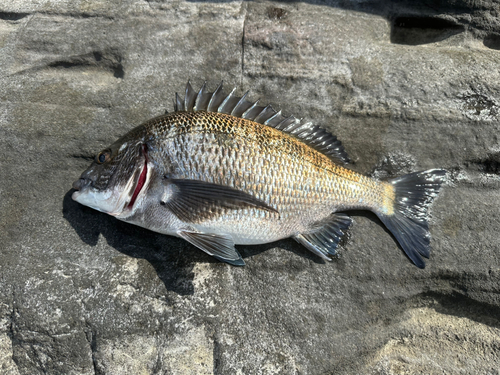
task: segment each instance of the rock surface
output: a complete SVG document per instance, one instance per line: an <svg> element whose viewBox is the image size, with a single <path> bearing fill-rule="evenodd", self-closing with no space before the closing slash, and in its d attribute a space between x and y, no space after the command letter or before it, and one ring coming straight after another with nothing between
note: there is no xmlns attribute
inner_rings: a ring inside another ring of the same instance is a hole
<svg viewBox="0 0 500 375"><path fill-rule="evenodd" d="M47 1L11 0L0 5L0 374L413 374L499 374L500 364L500 189L500 7L496 1L308 1L295 3L224 1ZM174 92L182 91L188 77L197 87L206 79L212 89L221 80L293 114L326 126L342 140L358 171L382 178L421 169L443 167L450 171L450 180L432 209L432 255L424 271L413 266L375 216L364 212L353 212L355 223L337 259L327 265L290 239L262 246L239 247L248 266L239 268L220 263L181 240L134 227L71 201L71 186L97 151L146 119L170 110Z"/></svg>

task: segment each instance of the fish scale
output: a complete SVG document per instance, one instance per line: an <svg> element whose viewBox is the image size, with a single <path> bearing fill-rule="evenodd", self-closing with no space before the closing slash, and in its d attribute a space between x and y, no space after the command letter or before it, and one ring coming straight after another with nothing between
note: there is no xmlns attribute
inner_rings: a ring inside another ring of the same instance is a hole
<svg viewBox="0 0 500 375"><path fill-rule="evenodd" d="M330 212L334 211L331 207L360 207L358 199L363 198L364 206L378 208L381 204L384 192L380 182L373 180L337 165L320 153L291 136L257 123L223 114L201 112L179 112L170 117L169 127L178 129L162 141L174 144L170 147L178 150L173 161L180 168L182 177L190 179L199 179L206 182L223 184L239 189L266 201L266 194L259 179L264 178L269 182L273 193L266 202L277 210L281 215L268 214L267 218L275 217L276 224L292 216L297 216L303 212L316 211L328 203ZM252 217L244 217L242 211L228 210L218 210L220 218L211 220L207 225L214 225L214 220L227 222L231 220L252 220ZM279 170L265 168L262 161L271 156ZM234 137L231 143L221 147L221 135L230 135ZM238 178L229 172L236 169L245 171L245 178ZM202 161L208 149L212 150L209 160ZM255 210L256 217L260 220L260 214ZM167 124L161 119L159 126ZM310 180L308 184L304 185L304 180ZM154 123L150 123L151 128L155 128ZM318 216L315 221L323 219ZM276 139L280 143L277 148Z"/></svg>
<svg viewBox="0 0 500 375"><path fill-rule="evenodd" d="M260 244L291 237L325 260L329 260L352 221L343 211L354 209L367 209L373 211L393 234L410 259L421 269L425 264L421 257L429 257L430 237L428 226L428 209L445 179L446 171L439 169L417 172L386 181L380 181L355 172L346 166L349 159L340 141L326 130L312 123L299 121L293 116L286 117L269 106L262 107L241 97L223 93L222 84L213 92L207 92L205 84L197 93L188 82L184 98L176 94L175 112L152 119L132 130L96 156L95 160L74 184L73 199L123 220L158 232L183 238L214 257L234 265L245 264L234 244Z"/></svg>

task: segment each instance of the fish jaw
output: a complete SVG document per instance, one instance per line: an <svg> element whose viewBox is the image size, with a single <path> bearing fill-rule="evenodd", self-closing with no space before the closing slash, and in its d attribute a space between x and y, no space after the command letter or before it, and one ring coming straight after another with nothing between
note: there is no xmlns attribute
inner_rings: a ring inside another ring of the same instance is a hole
<svg viewBox="0 0 500 375"><path fill-rule="evenodd" d="M118 185L111 189L100 190L88 185L79 190L75 191L72 195L72 199L79 203L118 218L123 219L133 214L140 205L144 198L148 189L152 174L153 166L146 157L143 163L124 185ZM76 181L74 186L77 186Z"/></svg>
<svg viewBox="0 0 500 375"><path fill-rule="evenodd" d="M75 191L72 195L72 199L77 202L101 212L113 215L117 214L121 210L123 209L123 202L122 194L119 193L118 189L110 189L103 191L90 187L88 187L81 190Z"/></svg>

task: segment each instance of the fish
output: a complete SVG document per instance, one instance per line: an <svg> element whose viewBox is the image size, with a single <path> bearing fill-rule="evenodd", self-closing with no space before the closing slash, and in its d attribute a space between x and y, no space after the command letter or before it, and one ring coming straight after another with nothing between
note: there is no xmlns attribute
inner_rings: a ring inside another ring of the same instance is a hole
<svg viewBox="0 0 500 375"><path fill-rule="evenodd" d="M174 111L149 120L130 131L98 153L90 166L73 184L72 200L115 217L120 220L163 234L182 238L220 261L239 266L246 265L235 245L258 245L291 237L322 259L329 261L336 255L339 244L353 222L347 212L351 210L368 210L374 212L394 237L411 261L419 268L425 268L424 258L430 257L429 209L446 178L446 170L437 168L408 174L384 181L357 173L349 167L350 160L341 142L325 128L292 116L285 116L270 105L261 106L258 101L247 101L248 91L243 96L235 96L235 88L228 94L224 92L222 83L211 93L205 84L196 92L188 81L184 95L175 94Z"/></svg>

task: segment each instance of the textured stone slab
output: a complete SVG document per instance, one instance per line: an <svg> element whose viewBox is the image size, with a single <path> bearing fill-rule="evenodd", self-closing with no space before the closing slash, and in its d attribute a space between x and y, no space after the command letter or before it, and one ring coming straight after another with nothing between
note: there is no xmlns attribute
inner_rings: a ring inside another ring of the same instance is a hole
<svg viewBox="0 0 500 375"><path fill-rule="evenodd" d="M331 2L153 1L11 1L0 6L0 373L10 374L163 374L296 374L498 373L499 284L500 122L500 22L497 2L442 2L430 8L426 2L356 1ZM431 257L424 271L413 266L373 214L353 212L355 222L337 259L327 265L290 239L262 246L239 246L248 266L238 268L217 262L185 242L123 223L71 201L71 185L98 150L146 119L172 109L174 91L182 91L188 77L196 87L206 79L212 89L220 80L284 111L326 126L343 141L357 171L384 178L425 168L444 167L450 171L450 181L433 207Z"/></svg>

